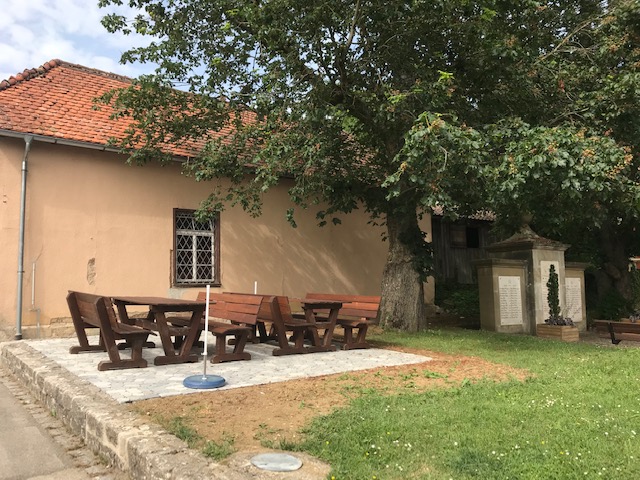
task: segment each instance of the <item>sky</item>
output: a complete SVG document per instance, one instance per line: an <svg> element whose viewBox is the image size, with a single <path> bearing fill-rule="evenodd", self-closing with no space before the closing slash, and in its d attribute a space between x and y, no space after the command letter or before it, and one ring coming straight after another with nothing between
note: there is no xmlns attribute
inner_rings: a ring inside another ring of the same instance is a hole
<svg viewBox="0 0 640 480"><path fill-rule="evenodd" d="M119 63L121 54L132 47L146 45L149 40L133 35L111 34L99 23L103 16L113 11L113 7L102 9L98 7L98 0L0 0L0 82L27 69L36 68L52 59L58 59L88 67L132 77L153 71L153 65L123 65Z"/></svg>

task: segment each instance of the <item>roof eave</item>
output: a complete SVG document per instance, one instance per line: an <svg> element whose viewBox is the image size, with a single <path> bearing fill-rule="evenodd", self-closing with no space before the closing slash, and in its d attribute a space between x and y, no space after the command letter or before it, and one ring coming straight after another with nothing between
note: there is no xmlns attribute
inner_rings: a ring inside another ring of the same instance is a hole
<svg viewBox="0 0 640 480"><path fill-rule="evenodd" d="M57 137L41 135L28 132L18 132L10 130L0 129L0 137L24 138L30 135L36 141L46 143L57 144L81 148L117 153L123 154L122 153L119 148L103 144L73 140ZM172 160L178 162L183 162L187 160L187 157L172 156Z"/></svg>

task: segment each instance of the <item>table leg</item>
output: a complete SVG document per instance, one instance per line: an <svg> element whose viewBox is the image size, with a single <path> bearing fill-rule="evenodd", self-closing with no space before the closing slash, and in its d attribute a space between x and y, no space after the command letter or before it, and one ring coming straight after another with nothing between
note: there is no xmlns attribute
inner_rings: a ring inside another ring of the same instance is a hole
<svg viewBox="0 0 640 480"><path fill-rule="evenodd" d="M203 317L204 311L204 307L201 309L197 309L193 311L190 321L190 328L187 335L184 340L181 346L179 356L186 359L190 357L190 352L195 342L199 336L201 331L201 320ZM197 362L197 355L196 360Z"/></svg>
<svg viewBox="0 0 640 480"><path fill-rule="evenodd" d="M130 319L127 312L126 305L120 302L115 302L119 318L122 323L130 325L136 325L137 323L135 319ZM131 343L127 340L124 342L118 344L118 349L123 350L132 347ZM149 348L155 348L155 343L151 341L145 341L143 346ZM153 313L149 312L147 316L147 322L153 322Z"/></svg>
<svg viewBox="0 0 640 480"><path fill-rule="evenodd" d="M129 319L125 304L116 301L116 305L119 317L121 322L130 325L134 323L134 322Z"/></svg>
<svg viewBox="0 0 640 480"><path fill-rule="evenodd" d="M154 314L157 327L162 342L165 355L154 358L154 365L162 365L191 362L198 362L198 356L194 354L189 354L191 348L193 344L199 325L193 323L194 318L192 317L191 327L186 338L181 347L179 354L177 354L173 344L165 314L161 311L155 311Z"/></svg>
<svg viewBox="0 0 640 480"><path fill-rule="evenodd" d="M323 337L323 345L327 347L332 345L333 336L336 324L337 324L337 320L339 309L333 307L330 311L328 319L328 324Z"/></svg>
<svg viewBox="0 0 640 480"><path fill-rule="evenodd" d="M304 310L306 322L315 324L317 328L314 328L306 330L311 334L312 347L308 350L313 352L324 351L336 351L337 347L331 343L332 341L334 327L337 320L338 309L331 309L328 321L326 322L317 322L313 309L308 308ZM321 336L319 335L318 328L325 328L325 333Z"/></svg>

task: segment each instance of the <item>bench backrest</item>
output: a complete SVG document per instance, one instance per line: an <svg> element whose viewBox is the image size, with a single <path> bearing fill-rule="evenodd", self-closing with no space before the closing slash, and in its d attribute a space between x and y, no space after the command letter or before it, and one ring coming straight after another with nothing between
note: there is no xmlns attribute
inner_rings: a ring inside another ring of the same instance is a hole
<svg viewBox="0 0 640 480"><path fill-rule="evenodd" d="M320 300L337 301L342 302L343 305L339 312L339 318L348 317L365 318L371 320L377 320L379 313L380 296L374 296L352 295L317 293L308 293L305 297L309 299Z"/></svg>
<svg viewBox="0 0 640 480"><path fill-rule="evenodd" d="M249 294L230 292L225 292L227 295L240 296L257 297L261 298L261 303L258 315L258 320L263 322L290 323L300 321L293 317L291 307L287 296Z"/></svg>
<svg viewBox="0 0 640 480"><path fill-rule="evenodd" d="M274 322L275 321L281 321L287 323L295 322L296 321L293 317L291 308L288 297L284 296L267 296L261 307L259 318L262 320Z"/></svg>
<svg viewBox="0 0 640 480"><path fill-rule="evenodd" d="M117 323L117 318L111 300L107 297L86 293L73 291L69 291L67 297L67 301L72 317L81 320L86 323L95 327L101 328L114 327Z"/></svg>
<svg viewBox="0 0 640 480"><path fill-rule="evenodd" d="M210 293L209 317L212 317L225 319L235 323L255 325L257 321L263 300L263 295L219 293ZM198 297L198 301L206 301L206 292L199 292Z"/></svg>
<svg viewBox="0 0 640 480"><path fill-rule="evenodd" d="M609 333L609 324L615 333L627 333L640 334L640 323L636 322L627 322L613 321L595 320L594 325L598 331L603 332Z"/></svg>

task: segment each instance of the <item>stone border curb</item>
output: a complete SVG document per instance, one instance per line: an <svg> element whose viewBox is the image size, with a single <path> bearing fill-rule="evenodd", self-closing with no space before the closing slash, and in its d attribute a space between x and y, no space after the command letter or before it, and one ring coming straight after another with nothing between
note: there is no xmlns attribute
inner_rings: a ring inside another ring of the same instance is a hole
<svg viewBox="0 0 640 480"><path fill-rule="evenodd" d="M214 480L248 480L255 477L233 471L226 466L212 462L199 453L188 448L184 442L157 426L146 424L134 414L127 411L98 388L74 376L26 344L18 341L1 344L0 360L32 394L39 401L54 415L58 418L96 454L106 459L112 465L129 474L132 479L149 480L182 480L204 478Z"/></svg>

